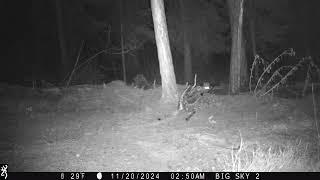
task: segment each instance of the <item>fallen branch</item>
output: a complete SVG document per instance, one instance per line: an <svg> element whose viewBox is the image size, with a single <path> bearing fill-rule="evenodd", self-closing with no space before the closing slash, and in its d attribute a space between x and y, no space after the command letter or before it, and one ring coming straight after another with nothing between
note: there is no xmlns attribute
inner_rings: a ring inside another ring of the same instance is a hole
<svg viewBox="0 0 320 180"><path fill-rule="evenodd" d="M123 99L133 104L137 104L136 105L138 104L128 98L125 97L118 94L116 95Z"/></svg>

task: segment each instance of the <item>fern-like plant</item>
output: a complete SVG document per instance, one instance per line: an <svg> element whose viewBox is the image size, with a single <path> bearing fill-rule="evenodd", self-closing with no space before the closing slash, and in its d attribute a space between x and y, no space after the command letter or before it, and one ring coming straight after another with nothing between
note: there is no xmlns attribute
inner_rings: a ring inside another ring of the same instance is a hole
<svg viewBox="0 0 320 180"><path fill-rule="evenodd" d="M295 72L306 64L310 65L309 66L305 82L307 83L309 82L311 70L313 69L317 72L320 80L320 71L313 61L311 57L306 57L302 58L294 65L285 65L278 67L275 65L279 64L285 55L291 56L295 56L295 52L292 48L284 51L272 61L269 63L258 55L256 55L250 69L250 75L249 86L250 92L257 96L263 96L272 92L281 85L285 85L287 81ZM260 63L261 65L262 63L263 71L256 80L256 84L253 84L253 73L255 68L259 68Z"/></svg>

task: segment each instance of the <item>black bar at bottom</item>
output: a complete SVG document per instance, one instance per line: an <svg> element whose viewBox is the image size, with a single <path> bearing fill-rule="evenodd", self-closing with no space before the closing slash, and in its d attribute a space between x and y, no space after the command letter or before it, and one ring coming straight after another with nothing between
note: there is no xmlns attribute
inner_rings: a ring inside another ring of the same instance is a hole
<svg viewBox="0 0 320 180"><path fill-rule="evenodd" d="M271 173L265 172L102 172L102 179L115 180L129 180L133 179L156 180L189 180L187 179L194 180L272 180L295 179L320 180L320 173L316 172L281 172L279 173L275 172ZM8 172L7 180L22 180L27 179L38 180L97 180L97 172ZM4 177L0 177L0 179L4 179Z"/></svg>
<svg viewBox="0 0 320 180"><path fill-rule="evenodd" d="M39 180L88 180L93 179L97 180L97 172L8 172L7 180L22 180L26 179Z"/></svg>

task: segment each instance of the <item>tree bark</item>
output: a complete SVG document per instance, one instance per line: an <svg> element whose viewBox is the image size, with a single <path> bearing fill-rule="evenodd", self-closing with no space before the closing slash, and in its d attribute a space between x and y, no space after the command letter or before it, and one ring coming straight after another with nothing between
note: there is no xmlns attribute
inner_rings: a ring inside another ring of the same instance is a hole
<svg viewBox="0 0 320 180"><path fill-rule="evenodd" d="M253 61L254 59L257 54L256 46L255 29L255 20L256 22L255 16L256 16L254 0L250 0L249 2L250 8L249 13L250 23L249 21L250 35L251 44L252 56ZM259 77L259 65L257 64L254 70L255 77L256 81Z"/></svg>
<svg viewBox="0 0 320 180"><path fill-rule="evenodd" d="M126 64L124 50L124 46L123 31L123 25L121 22L121 28L120 26L121 30L121 52L122 68L122 72L123 80L126 84L127 81L126 74Z"/></svg>
<svg viewBox="0 0 320 180"><path fill-rule="evenodd" d="M240 89L245 87L247 83L248 75L247 68L247 64L245 56L245 52L243 34L242 30L243 26L243 1L245 0L229 0L227 1L228 5L230 18L231 31L232 41L231 55L230 66L230 83L229 81L230 87L230 92L233 94L238 94L240 91Z"/></svg>
<svg viewBox="0 0 320 180"><path fill-rule="evenodd" d="M122 68L122 72L123 80L126 84L127 81L126 72L126 64L124 50L124 40L123 25L122 20L123 22L122 7L122 0L120 0L119 6L120 28L121 44L121 52Z"/></svg>
<svg viewBox="0 0 320 180"><path fill-rule="evenodd" d="M58 30L58 35L60 54L60 73L59 71L60 80L63 81L66 76L68 72L69 65L66 46L64 32L63 17L63 13L61 5L61 0L54 0L55 7L56 13L56 18Z"/></svg>
<svg viewBox="0 0 320 180"><path fill-rule="evenodd" d="M183 32L183 45L184 51L183 49L184 59L184 74L185 82L190 82L192 79L192 60L191 47L189 37L189 33L187 21L186 14L187 16L187 11L185 7L184 3L187 3L180 0L179 0L180 8L181 9L180 12L181 19Z"/></svg>
<svg viewBox="0 0 320 180"><path fill-rule="evenodd" d="M161 101L167 103L173 103L177 102L178 96L176 84L176 80L173 66L172 61L172 57L168 35L167 26L164 7L163 0L151 0L151 7L154 26L155 35L158 54L159 63L160 71L162 86L162 94Z"/></svg>
<svg viewBox="0 0 320 180"><path fill-rule="evenodd" d="M192 66L191 49L190 44L188 40L184 37L184 72L185 82L191 82L193 78L192 77ZM185 37L187 33L185 31L184 34Z"/></svg>

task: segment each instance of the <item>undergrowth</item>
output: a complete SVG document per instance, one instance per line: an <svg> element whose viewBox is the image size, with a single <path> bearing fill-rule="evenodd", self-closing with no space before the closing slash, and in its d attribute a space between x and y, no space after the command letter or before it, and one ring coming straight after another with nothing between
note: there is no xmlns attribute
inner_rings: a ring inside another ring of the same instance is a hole
<svg viewBox="0 0 320 180"><path fill-rule="evenodd" d="M304 95L307 87L309 87L311 83L315 82L320 80L320 70L316 64L311 57L305 57L298 59L297 63L293 65L284 63L285 56L295 57L295 52L292 48L284 51L273 60L272 61L268 61L258 55L256 55L250 69L249 90L254 96L259 97L269 94L271 94L276 90L281 87L287 87L288 82L291 77L295 75L298 70L302 70L303 66L307 68L306 74L304 78L304 87L300 95ZM254 77L253 71L260 71L262 72ZM295 81L293 77L292 80ZM290 83L296 83L292 82Z"/></svg>
<svg viewBox="0 0 320 180"><path fill-rule="evenodd" d="M319 171L318 163L316 163L320 161L310 159L310 155L315 148L308 143L303 143L300 139L290 144L281 146L277 146L265 148L261 146L253 150L249 150L243 147L238 151L225 154L221 160L223 171L230 172L268 172L291 171Z"/></svg>

